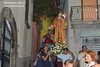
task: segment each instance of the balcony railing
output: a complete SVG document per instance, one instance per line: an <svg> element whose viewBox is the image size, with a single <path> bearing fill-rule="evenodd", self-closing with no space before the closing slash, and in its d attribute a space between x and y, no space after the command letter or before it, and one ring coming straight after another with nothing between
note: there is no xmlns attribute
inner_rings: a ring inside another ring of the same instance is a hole
<svg viewBox="0 0 100 67"><path fill-rule="evenodd" d="M100 19L100 6L83 6L85 7L77 6L72 6L71 9L71 15L70 13L71 16L70 17L71 21L92 21Z"/></svg>

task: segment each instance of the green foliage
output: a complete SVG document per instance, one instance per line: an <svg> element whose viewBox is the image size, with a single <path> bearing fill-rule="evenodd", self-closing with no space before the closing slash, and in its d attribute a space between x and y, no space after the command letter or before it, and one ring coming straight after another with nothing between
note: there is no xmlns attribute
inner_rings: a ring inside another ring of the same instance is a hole
<svg viewBox="0 0 100 67"><path fill-rule="evenodd" d="M54 0L34 0L34 6L33 10L34 8L34 13L33 20L36 21L37 21L39 16L46 16L52 18L50 17L54 17L58 14L58 10L54 4Z"/></svg>
<svg viewBox="0 0 100 67"><path fill-rule="evenodd" d="M46 35L48 31L48 26L49 28L50 24L52 24L55 17L56 15L57 17L58 12L58 8L55 6L54 1L56 0L34 0L33 13L33 21L38 22L42 21L40 22L42 22L42 26L40 38L42 38L39 40L42 41L41 39L42 39L44 35ZM42 18L42 19L41 20L41 18Z"/></svg>
<svg viewBox="0 0 100 67"><path fill-rule="evenodd" d="M43 37L43 36L47 34L48 30L49 25L50 27L51 22L49 18L47 17L43 17L42 24L41 37L41 42Z"/></svg>

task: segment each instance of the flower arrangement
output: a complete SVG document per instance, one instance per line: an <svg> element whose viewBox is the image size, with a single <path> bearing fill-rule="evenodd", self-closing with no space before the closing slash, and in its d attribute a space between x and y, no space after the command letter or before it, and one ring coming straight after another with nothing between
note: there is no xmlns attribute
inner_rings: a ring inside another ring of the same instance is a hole
<svg viewBox="0 0 100 67"><path fill-rule="evenodd" d="M50 47L50 51L56 54L61 54L63 52L62 49L64 47L62 43L57 43L57 45L56 43L54 47L53 45L51 49Z"/></svg>

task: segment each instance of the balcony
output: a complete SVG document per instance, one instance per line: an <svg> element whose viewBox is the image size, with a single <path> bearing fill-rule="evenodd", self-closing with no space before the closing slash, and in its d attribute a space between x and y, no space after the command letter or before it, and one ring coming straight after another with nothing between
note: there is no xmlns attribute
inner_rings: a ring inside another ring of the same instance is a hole
<svg viewBox="0 0 100 67"><path fill-rule="evenodd" d="M72 6L71 9L70 20L74 23L72 24L76 23L74 24L79 23L77 24L90 22L92 23L97 22L95 23L100 23L100 22L98 22L100 19L100 5L98 6L83 6L85 7L77 6ZM77 23L77 21L78 21L78 22Z"/></svg>

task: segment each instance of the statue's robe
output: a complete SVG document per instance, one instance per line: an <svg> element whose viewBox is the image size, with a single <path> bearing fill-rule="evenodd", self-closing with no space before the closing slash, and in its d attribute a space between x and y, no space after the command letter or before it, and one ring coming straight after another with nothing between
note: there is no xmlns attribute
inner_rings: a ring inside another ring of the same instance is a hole
<svg viewBox="0 0 100 67"><path fill-rule="evenodd" d="M65 19L57 17L56 19L55 17L54 24L55 31L54 42L56 43L60 42L64 44L66 47L67 36L66 38L67 32L66 31L67 27L67 23Z"/></svg>

